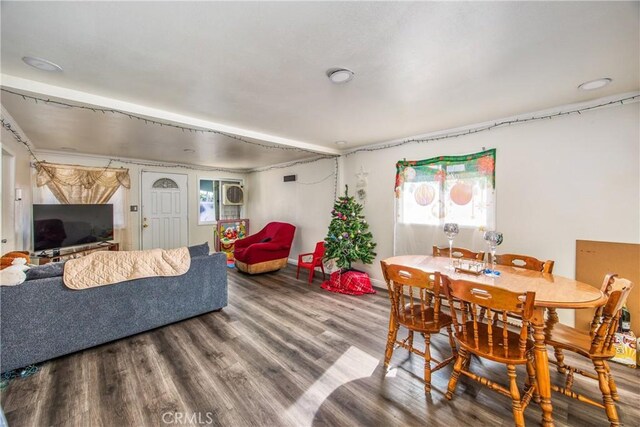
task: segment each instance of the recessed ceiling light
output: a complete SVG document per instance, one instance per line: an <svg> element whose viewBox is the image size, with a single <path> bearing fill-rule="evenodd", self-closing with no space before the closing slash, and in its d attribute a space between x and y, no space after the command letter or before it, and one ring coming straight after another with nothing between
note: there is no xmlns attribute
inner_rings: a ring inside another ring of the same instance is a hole
<svg viewBox="0 0 640 427"><path fill-rule="evenodd" d="M76 148L63 146L64 147L59 147L60 150L66 151L70 151L74 152L78 150Z"/></svg>
<svg viewBox="0 0 640 427"><path fill-rule="evenodd" d="M336 141L335 144L339 146L343 146L347 144L347 142L345 141Z"/></svg>
<svg viewBox="0 0 640 427"><path fill-rule="evenodd" d="M354 76L354 72L348 69L342 68L330 68L326 73L331 82L336 84L340 84L345 83L351 80Z"/></svg>
<svg viewBox="0 0 640 427"><path fill-rule="evenodd" d="M193 149L184 149L183 151L187 153L195 153L195 150Z"/></svg>
<svg viewBox="0 0 640 427"><path fill-rule="evenodd" d="M61 72L63 71L62 67L52 62L45 59L34 57L28 56L21 58L26 64L43 71L54 72Z"/></svg>
<svg viewBox="0 0 640 427"><path fill-rule="evenodd" d="M599 79L598 79L586 82L579 85L578 88L582 90L593 90L601 88L611 83L612 82L612 78L601 78Z"/></svg>

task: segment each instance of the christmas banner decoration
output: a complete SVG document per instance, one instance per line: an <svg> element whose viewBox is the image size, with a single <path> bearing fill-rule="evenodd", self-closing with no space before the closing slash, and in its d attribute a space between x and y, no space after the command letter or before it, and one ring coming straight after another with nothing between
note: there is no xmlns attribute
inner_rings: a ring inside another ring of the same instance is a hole
<svg viewBox="0 0 640 427"><path fill-rule="evenodd" d="M495 220L495 168L496 150L492 149L476 153L457 156L441 156L429 159L416 161L399 161L396 165L395 195L397 200L397 222L403 224L439 225L449 221L467 226L478 227L492 227Z"/></svg>

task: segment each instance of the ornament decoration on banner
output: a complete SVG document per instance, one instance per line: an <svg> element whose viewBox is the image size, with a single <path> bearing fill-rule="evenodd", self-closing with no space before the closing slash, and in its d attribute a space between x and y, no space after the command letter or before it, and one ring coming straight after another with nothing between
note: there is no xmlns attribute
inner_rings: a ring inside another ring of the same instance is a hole
<svg viewBox="0 0 640 427"><path fill-rule="evenodd" d="M471 201L473 194L473 190L472 186L465 182L458 182L451 188L450 195L452 202L460 206L463 206L467 204Z"/></svg>
<svg viewBox="0 0 640 427"><path fill-rule="evenodd" d="M435 189L431 185L424 183L419 186L414 193L414 197L417 204L421 206L426 206L430 205L433 201L435 197Z"/></svg>

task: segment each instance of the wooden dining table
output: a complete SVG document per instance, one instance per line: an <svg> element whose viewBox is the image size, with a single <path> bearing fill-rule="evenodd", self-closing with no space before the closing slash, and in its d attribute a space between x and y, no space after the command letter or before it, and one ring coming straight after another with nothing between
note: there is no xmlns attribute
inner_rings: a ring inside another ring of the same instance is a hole
<svg viewBox="0 0 640 427"><path fill-rule="evenodd" d="M412 267L429 273L438 272L450 279L463 279L469 281L517 292L534 291L535 295L534 313L531 322L533 330L535 365L542 410L542 426L553 426L550 376L548 356L544 338L545 318L545 310L551 308L562 308L571 309L596 307L606 303L606 297L600 290L588 284L572 279L548 273L544 273L511 266L495 266L495 270L500 272L499 277L493 277L482 274L477 275L455 271L451 266L450 258L421 255L404 255L384 259L385 264ZM553 317L548 321L557 322L557 318Z"/></svg>

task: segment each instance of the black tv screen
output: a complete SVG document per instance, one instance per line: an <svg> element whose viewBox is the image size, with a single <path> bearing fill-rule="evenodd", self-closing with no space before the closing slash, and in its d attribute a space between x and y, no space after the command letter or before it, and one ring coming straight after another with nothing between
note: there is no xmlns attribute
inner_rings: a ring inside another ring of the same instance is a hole
<svg viewBox="0 0 640 427"><path fill-rule="evenodd" d="M113 239L113 204L33 204L33 223L34 251L38 251L108 241Z"/></svg>

